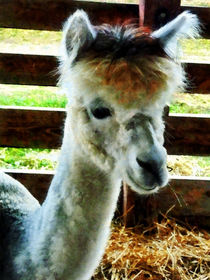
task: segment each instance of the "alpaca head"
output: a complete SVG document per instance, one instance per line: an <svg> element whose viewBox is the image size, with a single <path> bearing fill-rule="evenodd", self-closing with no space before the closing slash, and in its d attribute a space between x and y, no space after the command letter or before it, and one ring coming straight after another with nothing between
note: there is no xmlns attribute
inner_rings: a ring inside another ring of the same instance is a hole
<svg viewBox="0 0 210 280"><path fill-rule="evenodd" d="M184 72L176 57L177 40L181 37L194 36L198 27L197 17L187 12L181 14L173 21L154 32L130 26L111 26L107 25L93 26L90 22L87 15L82 11L76 11L68 20L64 27L61 63L61 85L66 88L69 99L69 109L71 133L82 151L87 154L87 158L109 172L117 169L120 175L132 188L140 193L150 193L158 190L158 188L167 184L168 178L166 166L166 152L163 146L163 138L164 126L162 120L163 109L169 103L172 93L184 86L185 80Z"/></svg>

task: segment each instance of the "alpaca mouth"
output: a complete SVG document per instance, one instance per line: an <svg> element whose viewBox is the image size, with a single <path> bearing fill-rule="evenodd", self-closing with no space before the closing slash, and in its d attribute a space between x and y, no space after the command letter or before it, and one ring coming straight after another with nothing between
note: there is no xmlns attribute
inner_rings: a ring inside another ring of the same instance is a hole
<svg viewBox="0 0 210 280"><path fill-rule="evenodd" d="M131 174L129 171L127 171L128 185L130 184L132 186L137 190L141 190L149 192L153 192L159 188L160 187L156 184L154 184L150 186L146 185L141 182L137 182L137 181Z"/></svg>

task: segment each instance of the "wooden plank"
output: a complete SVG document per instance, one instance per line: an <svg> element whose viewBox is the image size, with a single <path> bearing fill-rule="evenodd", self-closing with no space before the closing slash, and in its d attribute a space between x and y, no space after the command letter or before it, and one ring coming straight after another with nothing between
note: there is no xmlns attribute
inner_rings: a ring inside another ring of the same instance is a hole
<svg viewBox="0 0 210 280"><path fill-rule="evenodd" d="M210 155L210 119L208 115L182 114L171 114L165 118L166 126L165 138L166 146L169 154L182 155Z"/></svg>
<svg viewBox="0 0 210 280"><path fill-rule="evenodd" d="M52 56L36 55L28 55L0 53L0 83L7 84L37 85L46 86L55 86L57 82L58 78L56 71L58 65L56 57ZM198 93L210 93L210 63L186 63L186 71L189 78L190 86L185 90Z"/></svg>
<svg viewBox="0 0 210 280"><path fill-rule="evenodd" d="M129 19L138 19L138 5L134 4L110 3L64 0L44 0L46 1L38 0L29 1L25 0L12 1L4 0L0 0L1 13L0 14L0 27L21 28L47 30L55 30L53 31L61 30L63 23L69 15L73 13L77 9L84 9L89 15L94 24L107 23L121 23ZM146 0L146 3L148 7L145 17L145 24L149 24L153 21L153 28L157 28L168 20L172 19L177 14L184 10L190 10L198 15L201 21L205 26L205 30L204 37L210 37L210 31L209 8L197 7L179 7L180 0ZM140 5L144 0L140 0ZM152 20L155 15L155 21ZM164 16L164 12L166 12L166 16Z"/></svg>
<svg viewBox="0 0 210 280"><path fill-rule="evenodd" d="M203 28L202 37L206 38L210 38L210 7L200 7L184 6L180 6L181 0L139 0L139 9L140 21L140 25L145 25L149 26L154 30L155 30L162 26L182 12L187 10L193 12L191 13L197 14L202 24Z"/></svg>
<svg viewBox="0 0 210 280"><path fill-rule="evenodd" d="M59 148L61 144L62 132L65 116L65 110L63 109L29 108L25 107L21 108L15 107L0 107L0 146L5 147L51 148ZM196 115L188 114L184 115L180 114L173 114L165 118L166 124L166 131L165 135L166 141L166 147L169 154L196 155L205 155L210 154L210 118L206 115Z"/></svg>
<svg viewBox="0 0 210 280"><path fill-rule="evenodd" d="M138 196L136 193L129 191L129 195L132 195L135 206L135 211L136 219L142 220L140 221L154 219L160 213L165 214L171 208L170 215L178 217L183 216L193 217L199 216L210 217L210 205L209 201L210 193L210 178L203 177L179 176L172 176L168 187L164 188L157 194L148 197L142 196ZM41 202L43 202L54 173L53 171L23 170L2 170L19 181L28 188L29 191ZM136 223L133 219L131 223ZM121 206L122 202L120 202Z"/></svg>
<svg viewBox="0 0 210 280"><path fill-rule="evenodd" d="M62 130L64 122L65 116L65 110L61 109L34 108L21 107L17 109L17 107L7 107L1 108L0 106L0 146L16 147L47 148L56 148L60 147L62 138Z"/></svg>
<svg viewBox="0 0 210 280"><path fill-rule="evenodd" d="M129 19L134 18L138 20L138 5L126 4L107 3L93 2L82 1L62 0L35 0L31 1L23 0L10 1L6 0L0 0L1 13L0 14L0 27L19 28L33 29L48 30L61 30L63 22L67 19L67 17L71 14L77 9L83 9L88 13L91 20L93 24L108 23L113 23L118 24L123 22Z"/></svg>
<svg viewBox="0 0 210 280"><path fill-rule="evenodd" d="M23 184L41 204L43 202L46 196L49 187L51 182L54 175L54 171L50 171L32 170L25 170L5 169L1 171L3 171L17 180Z"/></svg>
<svg viewBox="0 0 210 280"><path fill-rule="evenodd" d="M14 54L0 53L0 83L11 84L33 85L48 86L52 86L56 85L57 80L58 76L55 74L58 65L57 62L56 57L52 56L36 55Z"/></svg>
<svg viewBox="0 0 210 280"><path fill-rule="evenodd" d="M134 203L132 221L127 221L130 225L133 220L135 215L135 224L141 222L146 221L148 224L157 219L160 214L166 214L169 216L176 217L180 219L187 218L188 222L193 222L203 226L210 226L210 177L178 176L172 176L170 182L166 188L164 188L154 195L146 197L142 197L133 192L134 191L129 190L129 196L132 197L133 205Z"/></svg>
<svg viewBox="0 0 210 280"><path fill-rule="evenodd" d="M210 63L186 63L185 66L185 71L186 71L189 83L189 85L186 89L186 91L197 93L210 93Z"/></svg>

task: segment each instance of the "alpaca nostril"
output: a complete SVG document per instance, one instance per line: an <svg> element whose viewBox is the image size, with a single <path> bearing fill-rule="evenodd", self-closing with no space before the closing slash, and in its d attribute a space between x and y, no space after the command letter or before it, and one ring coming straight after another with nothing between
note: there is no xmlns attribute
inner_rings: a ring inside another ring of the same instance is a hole
<svg viewBox="0 0 210 280"><path fill-rule="evenodd" d="M136 159L136 160L139 166L144 169L153 174L156 174L157 172L157 167L156 165L149 162L146 162L141 160L137 158Z"/></svg>

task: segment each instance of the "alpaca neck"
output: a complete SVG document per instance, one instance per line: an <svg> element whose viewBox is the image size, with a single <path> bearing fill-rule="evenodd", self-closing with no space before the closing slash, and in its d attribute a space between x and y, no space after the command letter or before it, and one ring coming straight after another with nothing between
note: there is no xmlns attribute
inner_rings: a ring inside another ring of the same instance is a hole
<svg viewBox="0 0 210 280"><path fill-rule="evenodd" d="M45 273L49 275L49 271L54 273L56 279L68 279L75 280L89 279L99 262L102 256L109 233L109 228L116 205L120 189L120 181L115 170L110 173L105 172L97 167L94 163L90 161L85 153L77 145L67 131L64 137L64 141L62 147L60 162L46 199L40 210L40 214L33 229L33 236L32 241L34 250L31 254L33 262L40 267L39 262L40 256L43 255L43 259L48 259L47 264L42 265L44 270L48 265L50 269ZM37 274L37 279L41 279Z"/></svg>

